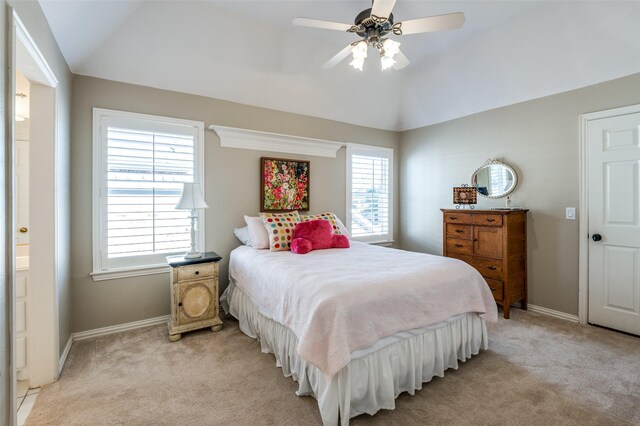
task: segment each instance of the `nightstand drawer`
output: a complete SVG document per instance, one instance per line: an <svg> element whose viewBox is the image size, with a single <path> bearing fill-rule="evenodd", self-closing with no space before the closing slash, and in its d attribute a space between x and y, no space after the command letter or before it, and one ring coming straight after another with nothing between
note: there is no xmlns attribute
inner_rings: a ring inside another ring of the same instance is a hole
<svg viewBox="0 0 640 426"><path fill-rule="evenodd" d="M177 277L178 281L182 281L189 280L207 278L216 277L218 268L217 263L201 263L203 264L198 264L181 266L177 268Z"/></svg>
<svg viewBox="0 0 640 426"><path fill-rule="evenodd" d="M448 223L446 226L446 236L451 237L463 239L472 239L472 226L453 223Z"/></svg>
<svg viewBox="0 0 640 426"><path fill-rule="evenodd" d="M453 238L447 238L447 252L455 252L460 253L471 254L473 250L472 241L467 239L467 240L463 239Z"/></svg>
<svg viewBox="0 0 640 426"><path fill-rule="evenodd" d="M496 280L488 278L484 278L487 283L491 291L493 296L496 301L502 301L503 299L503 282L501 281Z"/></svg>

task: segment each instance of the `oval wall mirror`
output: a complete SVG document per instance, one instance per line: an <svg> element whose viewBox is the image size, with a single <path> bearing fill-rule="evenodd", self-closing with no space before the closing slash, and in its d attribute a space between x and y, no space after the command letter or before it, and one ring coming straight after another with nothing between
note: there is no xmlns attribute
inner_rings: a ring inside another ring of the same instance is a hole
<svg viewBox="0 0 640 426"><path fill-rule="evenodd" d="M475 186L478 193L489 198L500 198L509 195L516 187L518 179L515 170L510 166L498 160L490 159L473 173L471 180L471 184Z"/></svg>

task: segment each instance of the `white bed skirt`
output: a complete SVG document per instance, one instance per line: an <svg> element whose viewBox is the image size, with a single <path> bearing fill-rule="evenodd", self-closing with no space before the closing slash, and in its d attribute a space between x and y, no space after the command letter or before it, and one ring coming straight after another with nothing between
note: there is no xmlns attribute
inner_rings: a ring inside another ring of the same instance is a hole
<svg viewBox="0 0 640 426"><path fill-rule="evenodd" d="M221 299L224 309L238 319L241 331L260 341L262 352L275 354L277 366L282 368L284 375L292 378L299 383L298 396L313 395L317 400L324 425L337 425L340 416L342 425L348 425L350 418L366 413L372 415L381 409L395 409L395 400L401 392L407 392L412 395L435 376L443 377L445 370L451 368L457 369L459 360L464 361L489 346L485 321L475 314L464 314L453 317L444 322L421 329L407 331L382 339L369 349L352 352L352 361L330 380L316 367L307 363L296 351L298 340L295 334L286 326L262 315L247 295L231 281Z"/></svg>

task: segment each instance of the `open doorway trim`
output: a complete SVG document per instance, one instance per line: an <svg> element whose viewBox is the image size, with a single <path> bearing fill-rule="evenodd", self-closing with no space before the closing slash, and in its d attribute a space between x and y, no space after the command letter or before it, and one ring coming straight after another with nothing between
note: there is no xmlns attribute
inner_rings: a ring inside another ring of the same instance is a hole
<svg viewBox="0 0 640 426"><path fill-rule="evenodd" d="M35 64L34 78L27 75L30 81L49 87L53 90L51 137L53 155L50 172L53 178L53 192L47 195L53 211L53 220L46 230L51 242L45 246L52 253L51 262L42 267L49 268L52 275L40 290L35 309L38 315L33 315L31 328L39 332L38 351L32 350L29 356L30 368L37 365L37 369L32 369L31 383L40 384L50 383L58 378L60 369L59 346L59 310L57 297L58 281L58 244L59 240L58 215L56 199L57 181L57 158L59 142L57 124L58 80L46 60L17 13L13 8L8 8L10 36L8 41L11 55L8 59L8 69L10 73L10 100L15 101L15 73L18 68L17 46L19 42L29 56L31 66ZM8 121L11 138L11 174L15 173L14 167L15 137L15 121L12 110ZM12 272L12 308L15 312L15 265L13 260ZM15 329L16 323L12 322L12 359L15 361L16 336ZM10 224L11 229L10 242L15 245L15 218L12 212ZM15 186L12 175L11 189L12 209L15 196ZM15 381L15 362L12 366L12 381ZM12 257L16 249L12 246Z"/></svg>
<svg viewBox="0 0 640 426"><path fill-rule="evenodd" d="M578 312L579 324L588 325L589 287L589 200L588 196L589 192L588 160L587 131L589 122L596 120L630 114L636 113L640 113L640 105L633 105L624 107L590 113L580 114L579 119L580 130L579 139L579 301Z"/></svg>

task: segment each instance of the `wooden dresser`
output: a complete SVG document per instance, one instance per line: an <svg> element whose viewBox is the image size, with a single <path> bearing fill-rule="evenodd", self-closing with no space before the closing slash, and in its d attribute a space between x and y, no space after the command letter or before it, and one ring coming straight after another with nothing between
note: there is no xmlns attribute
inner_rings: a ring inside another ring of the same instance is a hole
<svg viewBox="0 0 640 426"><path fill-rule="evenodd" d="M522 309L527 309L526 215L528 210L464 210L442 209L443 215L443 256L461 259L476 268L486 280L497 303L503 307L504 318L509 318L509 310L510 304L520 301Z"/></svg>

